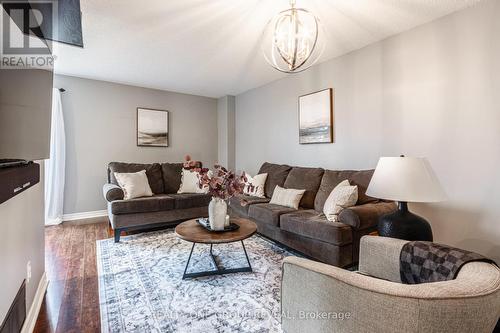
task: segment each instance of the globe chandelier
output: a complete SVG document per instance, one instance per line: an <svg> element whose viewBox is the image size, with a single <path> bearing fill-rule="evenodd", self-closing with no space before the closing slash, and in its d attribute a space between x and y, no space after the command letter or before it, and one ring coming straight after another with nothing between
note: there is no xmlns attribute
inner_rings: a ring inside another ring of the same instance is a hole
<svg viewBox="0 0 500 333"><path fill-rule="evenodd" d="M324 49L324 31L321 26L319 19L306 9L295 7L296 1L290 0L290 8L279 13L269 21L264 30L261 47L266 60L271 66L280 71L286 73L297 73L305 70L314 64L320 57Z"/></svg>

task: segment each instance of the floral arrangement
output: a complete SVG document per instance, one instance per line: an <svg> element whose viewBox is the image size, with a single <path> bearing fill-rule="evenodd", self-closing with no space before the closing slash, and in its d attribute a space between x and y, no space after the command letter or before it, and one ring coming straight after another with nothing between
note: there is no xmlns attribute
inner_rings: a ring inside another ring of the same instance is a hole
<svg viewBox="0 0 500 333"><path fill-rule="evenodd" d="M188 154L185 158L184 168L198 173L200 189L207 188L209 194L213 197L225 200L242 193L245 186L251 186L253 185L246 185L247 179L245 172L238 176L233 172L228 170L220 165L214 165L214 171L207 168L200 168L198 162L192 160Z"/></svg>

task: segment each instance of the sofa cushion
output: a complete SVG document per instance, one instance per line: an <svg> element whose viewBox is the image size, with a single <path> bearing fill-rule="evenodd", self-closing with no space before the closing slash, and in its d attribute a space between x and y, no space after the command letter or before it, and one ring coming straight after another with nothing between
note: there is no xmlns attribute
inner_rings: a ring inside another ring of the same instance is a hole
<svg viewBox="0 0 500 333"><path fill-rule="evenodd" d="M120 173L132 173L137 172L142 170L146 170L146 175L148 179L149 184L154 194L160 194L164 193L163 181L162 176L162 172L160 164L157 163L149 164L127 163L117 162L112 162L108 164L108 178L109 182L118 185L118 183L114 175L115 172Z"/></svg>
<svg viewBox="0 0 500 333"><path fill-rule="evenodd" d="M306 190L302 198L300 203L300 207L309 208L314 208L314 201L323 176L324 170L320 168L311 168L293 167L290 171L286 179L284 186L285 188L300 189Z"/></svg>
<svg viewBox="0 0 500 333"><path fill-rule="evenodd" d="M314 203L314 209L319 212L323 211L324 204L331 192L338 184L344 180L349 180L351 186L358 185L358 198L357 205L379 201L378 199L367 196L366 193L367 188L373 174L374 170L355 171L349 170L338 171L332 170L325 170Z"/></svg>
<svg viewBox="0 0 500 333"><path fill-rule="evenodd" d="M129 200L134 198L145 197L149 197L153 195L145 170L141 170L141 171L133 173L113 173L119 185L122 189L124 193L124 199Z"/></svg>
<svg viewBox="0 0 500 333"><path fill-rule="evenodd" d="M281 215L280 220L280 229L286 231L313 239L322 241L336 245L341 245L350 244L352 241L352 229L350 226L340 223L328 221L324 215L319 213L314 210L303 210Z"/></svg>
<svg viewBox="0 0 500 333"><path fill-rule="evenodd" d="M267 173L268 174L265 185L265 196L271 199L274 189L277 185L283 187L284 187L285 182L291 167L287 165L281 165L265 162L261 167L258 173L259 174Z"/></svg>
<svg viewBox="0 0 500 333"><path fill-rule="evenodd" d="M359 171L354 171L351 175L349 179L351 185L355 185L358 186L358 200L357 204L360 205L369 203L378 202L379 199L371 197L366 194L367 189L373 175L374 170L363 170Z"/></svg>
<svg viewBox="0 0 500 333"><path fill-rule="evenodd" d="M287 213L296 212L297 210L290 208L273 204L265 203L263 204L256 204L250 205L248 212L248 216L260 222L272 225L278 227L280 222L280 216Z"/></svg>
<svg viewBox="0 0 500 333"><path fill-rule="evenodd" d="M181 181L181 174L183 167L183 163L163 163L161 164L164 193L169 194L177 193L180 187Z"/></svg>
<svg viewBox="0 0 500 333"><path fill-rule="evenodd" d="M181 180L183 165L183 163L162 163L161 165L162 175L163 179L164 193L168 194L175 193L179 190L181 184ZM202 167L202 162L198 161L197 160L196 165L197 169Z"/></svg>
<svg viewBox="0 0 500 333"><path fill-rule="evenodd" d="M234 196L230 198L229 203L231 209L241 216L247 216L248 214L249 207L254 204L263 203L267 203L271 200L268 198L263 198L251 196L244 195L240 195L238 196ZM245 205L241 205L243 201L245 201Z"/></svg>
<svg viewBox="0 0 500 333"><path fill-rule="evenodd" d="M211 200L211 196L207 194L191 193L183 193L181 194L169 194L175 201L175 209L186 209L191 208L208 206Z"/></svg>
<svg viewBox="0 0 500 333"><path fill-rule="evenodd" d="M159 194L151 197L145 197L137 198L129 200L116 200L111 202L111 212L114 214L147 213L152 212L170 210L174 209L175 202L173 198L164 194Z"/></svg>
<svg viewBox="0 0 500 333"><path fill-rule="evenodd" d="M269 203L287 207L292 208L296 210L299 208L300 202L305 192L304 188L303 190L294 189L286 189L279 186L276 186L272 197Z"/></svg>

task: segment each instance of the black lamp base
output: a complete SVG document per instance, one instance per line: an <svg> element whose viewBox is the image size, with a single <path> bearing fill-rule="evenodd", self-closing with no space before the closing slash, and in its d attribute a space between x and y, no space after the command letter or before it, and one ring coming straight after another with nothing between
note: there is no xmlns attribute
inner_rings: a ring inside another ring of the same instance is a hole
<svg viewBox="0 0 500 333"><path fill-rule="evenodd" d="M389 237L412 241L433 241L433 236L430 224L423 218L410 212L406 202L399 202L398 209L396 212L385 215L380 218L378 225L378 232L380 236Z"/></svg>

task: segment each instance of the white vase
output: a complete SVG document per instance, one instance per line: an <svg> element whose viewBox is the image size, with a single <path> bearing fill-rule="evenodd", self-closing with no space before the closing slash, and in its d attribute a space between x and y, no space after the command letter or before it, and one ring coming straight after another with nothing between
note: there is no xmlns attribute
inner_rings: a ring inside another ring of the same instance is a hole
<svg viewBox="0 0 500 333"><path fill-rule="evenodd" d="M222 199L214 197L213 196L208 208L209 212L209 221L211 229L217 231L224 230L227 212L227 206L226 202Z"/></svg>

